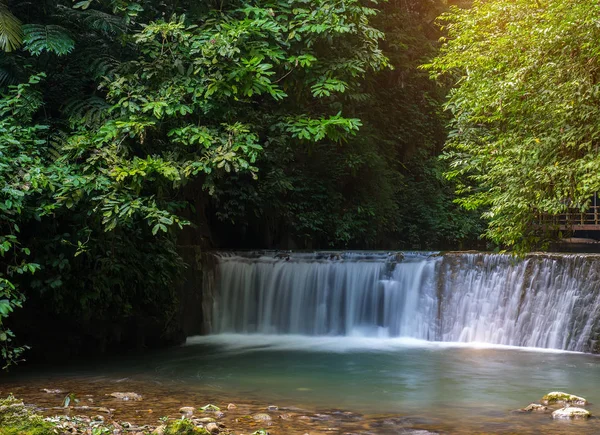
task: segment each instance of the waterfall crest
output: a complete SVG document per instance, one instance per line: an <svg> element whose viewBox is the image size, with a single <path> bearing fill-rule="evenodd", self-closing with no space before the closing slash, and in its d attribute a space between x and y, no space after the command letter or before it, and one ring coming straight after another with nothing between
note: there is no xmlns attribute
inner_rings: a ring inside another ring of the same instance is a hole
<svg viewBox="0 0 600 435"><path fill-rule="evenodd" d="M204 313L210 333L275 334L293 334L331 336L407 337L431 341L472 342L590 352L595 351L600 332L600 257L593 255L533 255L521 260L505 255L469 253L438 255L427 253L349 253L242 254L238 253L218 254L214 280L207 280L213 288L205 289Z"/></svg>

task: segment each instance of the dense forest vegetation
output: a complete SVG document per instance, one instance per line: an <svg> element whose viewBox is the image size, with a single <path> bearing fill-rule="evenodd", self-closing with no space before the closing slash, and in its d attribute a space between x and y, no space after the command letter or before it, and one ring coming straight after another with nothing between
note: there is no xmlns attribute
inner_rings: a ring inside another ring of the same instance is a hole
<svg viewBox="0 0 600 435"><path fill-rule="evenodd" d="M393 0L383 3L365 0L294 0L247 2L236 0L42 0L32 1L0 0L0 346L7 365L20 360L26 343L50 343L62 353L67 349L96 351L116 345L132 346L146 334L168 340L178 336L176 288L185 266L177 246L199 244L206 248L255 248L456 249L474 245L485 230L480 214L488 219L487 239L499 245L511 246L543 240L530 223L537 212L559 212L568 204L586 207L590 192L598 191L594 152L598 133L598 28L593 22L600 7L591 2L526 1L448 2L440 0ZM451 123L447 152L440 157ZM445 12L441 28L435 20Z"/></svg>

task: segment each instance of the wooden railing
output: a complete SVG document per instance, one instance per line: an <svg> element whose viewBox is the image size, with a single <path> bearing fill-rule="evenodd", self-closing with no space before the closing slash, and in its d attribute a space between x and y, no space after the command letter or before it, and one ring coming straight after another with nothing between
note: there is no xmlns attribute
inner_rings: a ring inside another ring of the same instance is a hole
<svg viewBox="0 0 600 435"><path fill-rule="evenodd" d="M584 231L586 230L591 231L600 231L600 206L591 206L584 212L578 209L570 209L566 212L558 215L541 214L538 218L539 225L546 229L552 230L553 229L561 230Z"/></svg>

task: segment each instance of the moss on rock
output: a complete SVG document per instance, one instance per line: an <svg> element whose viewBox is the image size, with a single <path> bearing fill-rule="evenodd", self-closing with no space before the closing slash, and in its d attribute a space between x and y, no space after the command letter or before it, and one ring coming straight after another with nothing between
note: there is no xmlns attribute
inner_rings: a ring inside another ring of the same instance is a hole
<svg viewBox="0 0 600 435"><path fill-rule="evenodd" d="M183 419L170 422L166 427L164 431L164 435L211 435L208 431L202 427L198 427L191 421L187 419Z"/></svg>
<svg viewBox="0 0 600 435"><path fill-rule="evenodd" d="M14 398L13 396L9 396L8 398L0 401L0 435L55 435L55 425L46 421L40 416L36 414L25 406L23 402Z"/></svg>
<svg viewBox="0 0 600 435"><path fill-rule="evenodd" d="M545 405L559 404L578 405L586 405L588 401L584 398L563 392L552 392L547 394L542 398L541 403Z"/></svg>

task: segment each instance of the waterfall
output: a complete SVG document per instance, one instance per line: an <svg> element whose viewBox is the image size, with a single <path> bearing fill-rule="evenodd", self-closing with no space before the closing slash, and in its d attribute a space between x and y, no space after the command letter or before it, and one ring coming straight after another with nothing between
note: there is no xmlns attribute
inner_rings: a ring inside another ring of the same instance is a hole
<svg viewBox="0 0 600 435"><path fill-rule="evenodd" d="M592 255L539 254L518 259L505 255L470 253L438 255L427 253L299 253L283 254L265 252L256 254L219 253L210 289L205 288L204 314L210 333L273 334L294 334L328 336L410 337L423 340L453 342L471 342L595 352L600 333L600 257Z"/></svg>

